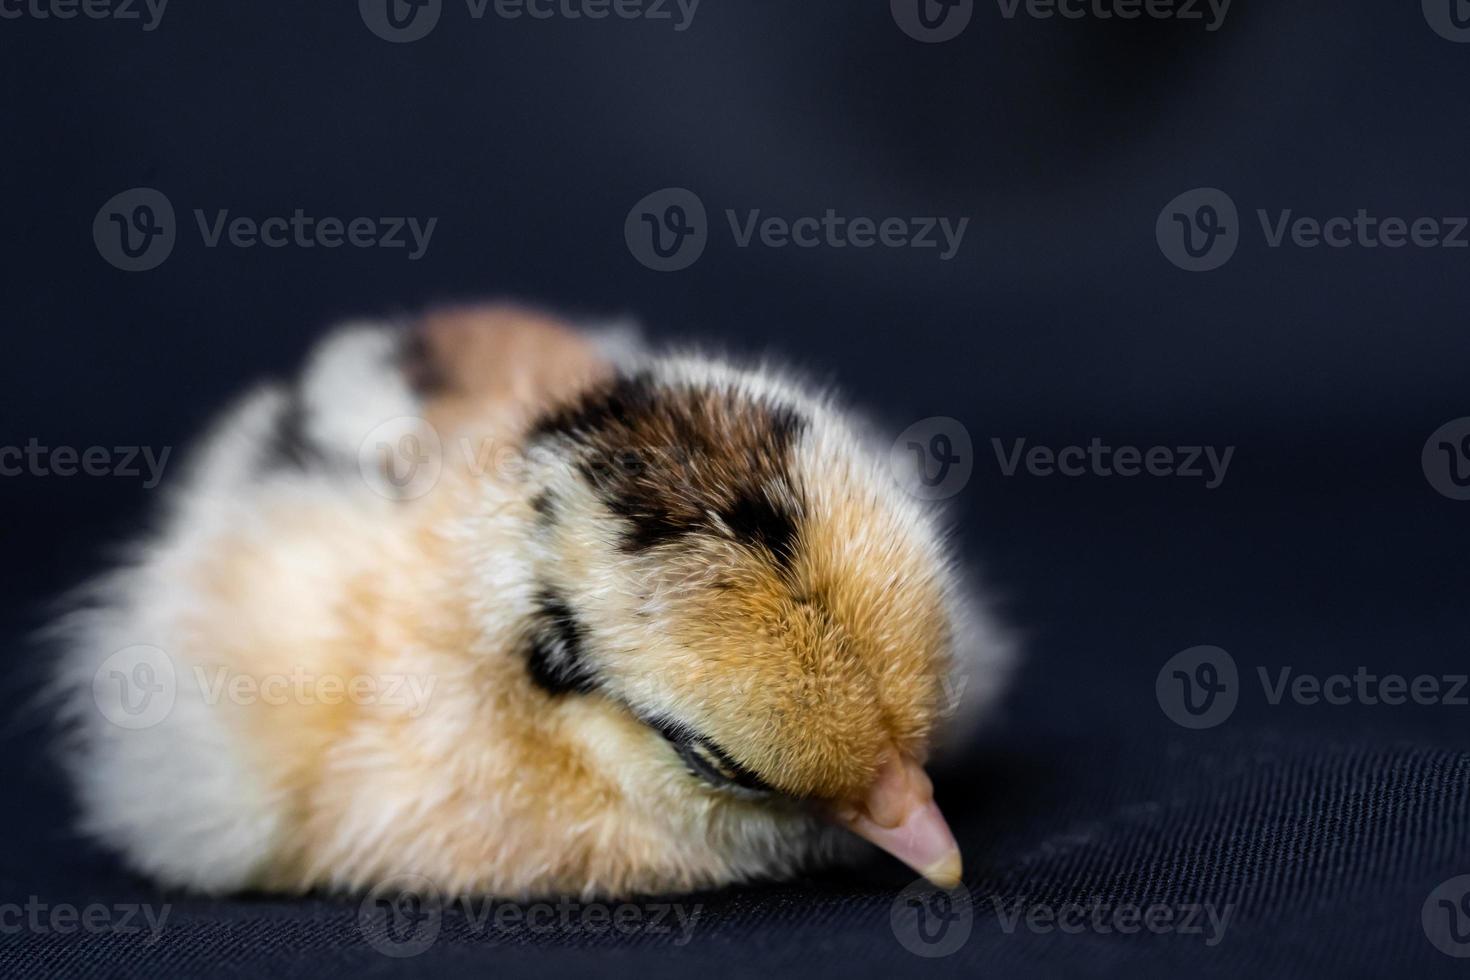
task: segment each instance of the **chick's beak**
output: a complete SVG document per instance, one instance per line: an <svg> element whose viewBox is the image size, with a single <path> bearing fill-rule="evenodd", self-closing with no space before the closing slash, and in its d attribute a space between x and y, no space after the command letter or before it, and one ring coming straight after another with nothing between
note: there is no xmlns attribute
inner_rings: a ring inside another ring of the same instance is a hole
<svg viewBox="0 0 1470 980"><path fill-rule="evenodd" d="M864 799L835 807L833 815L836 822L900 860L939 887L949 889L959 884L962 870L961 855L952 833L934 801L932 784L921 766L908 757L892 752L880 767L877 777Z"/></svg>

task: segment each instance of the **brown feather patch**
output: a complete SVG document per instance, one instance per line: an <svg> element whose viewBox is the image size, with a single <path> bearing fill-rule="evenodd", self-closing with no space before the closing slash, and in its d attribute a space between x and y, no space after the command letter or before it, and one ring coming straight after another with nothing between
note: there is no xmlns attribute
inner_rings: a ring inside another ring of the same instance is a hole
<svg viewBox="0 0 1470 980"><path fill-rule="evenodd" d="M784 565L794 557L803 513L800 490L790 472L790 450L805 424L793 408L757 399L746 393L716 386L659 385L646 374L632 374L595 387L578 400L542 419L533 429L532 439L562 438L571 446L581 473L607 507L626 522L625 550L644 551L699 532L722 536L763 551Z"/></svg>
<svg viewBox="0 0 1470 980"><path fill-rule="evenodd" d="M451 429L488 411L501 416L528 416L543 412L610 374L611 369L593 343L565 323L547 315L513 305L486 305L442 309L427 314L408 337L404 350L404 370L426 402L426 416L434 425Z"/></svg>

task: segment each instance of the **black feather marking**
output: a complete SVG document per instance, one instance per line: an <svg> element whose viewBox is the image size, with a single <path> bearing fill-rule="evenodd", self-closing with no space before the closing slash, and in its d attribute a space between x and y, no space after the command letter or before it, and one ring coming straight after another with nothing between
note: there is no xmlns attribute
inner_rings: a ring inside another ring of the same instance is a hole
<svg viewBox="0 0 1470 980"><path fill-rule="evenodd" d="M653 405L654 384L651 376L646 370L627 375L620 375L610 384L596 389L587 397L565 405L543 417L532 427L530 434L533 439L554 435L585 436L604 431L633 417L647 412Z"/></svg>
<svg viewBox="0 0 1470 980"><path fill-rule="evenodd" d="M788 567L796 555L797 522L790 508L771 499L766 493L758 491L740 497L718 515L736 539L750 545L763 548L771 554L782 567Z"/></svg>
<svg viewBox="0 0 1470 980"><path fill-rule="evenodd" d="M555 499L549 490L543 490L534 496L530 502L532 508L538 516L538 522L543 526L549 526L555 523L556 518L555 507Z"/></svg>
<svg viewBox="0 0 1470 980"><path fill-rule="evenodd" d="M320 446L313 442L307 432L307 415L309 410L298 388L293 386L275 419L264 453L263 466L268 471L287 469L309 470L326 462L326 456Z"/></svg>
<svg viewBox="0 0 1470 980"><path fill-rule="evenodd" d="M706 529L707 519L700 517L691 517L666 508L658 488L649 487L646 492L625 492L614 495L604 494L602 498L605 505L628 524L622 540L622 548L631 554L645 551ZM596 487L597 477L584 469L583 476Z"/></svg>
<svg viewBox="0 0 1470 980"><path fill-rule="evenodd" d="M449 379L441 364L435 358L434 353L422 329L411 328L401 332L397 356L397 364L412 391L420 397L429 397L443 393L449 386Z"/></svg>
<svg viewBox="0 0 1470 980"><path fill-rule="evenodd" d="M551 695L594 693L599 687L597 677L586 658L584 628L564 599L552 589L544 588L537 595L530 630L528 658L528 670L534 683Z"/></svg>
<svg viewBox="0 0 1470 980"><path fill-rule="evenodd" d="M646 551L698 533L728 534L747 546L764 549L783 565L794 559L802 513L789 470L790 449L807 423L794 408L740 392L709 386L659 384L647 371L619 378L541 419L532 429L532 439L559 438L568 441L581 477L595 490L603 504L625 524L622 547L630 553Z"/></svg>

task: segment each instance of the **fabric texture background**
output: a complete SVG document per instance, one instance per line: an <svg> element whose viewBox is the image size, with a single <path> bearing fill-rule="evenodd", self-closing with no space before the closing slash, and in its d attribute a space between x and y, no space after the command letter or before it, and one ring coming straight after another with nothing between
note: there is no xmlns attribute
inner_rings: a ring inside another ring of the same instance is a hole
<svg viewBox="0 0 1470 980"><path fill-rule="evenodd" d="M332 321L484 296L517 296L577 315L636 314L656 338L781 354L838 385L893 433L925 417L955 418L972 439L973 477L948 505L962 544L1023 636L1026 658L1003 709L937 789L964 849L971 907L907 906L909 876L885 860L803 881L677 898L700 912L690 935L480 927L456 907L440 910L436 940L415 957L386 956L368 940L355 899L161 895L76 838L36 698L46 656L25 642L51 600L147 523L163 495L126 476L69 479L32 473L0 478L0 612L6 721L0 767L0 973L31 977L629 976L1418 977L1463 975L1466 964L1432 944L1420 916L1469 916L1433 896L1470 867L1470 706L1272 702L1278 674L1448 676L1466 673L1469 504L1435 493L1420 463L1425 439L1446 421L1467 416L1466 250L1272 246L1259 215L1445 217L1467 213L1464 87L1470 50L1435 33L1418 3L1235 3L1217 31L1185 20L1005 17L1006 4L976 3L964 34L939 45L910 40L879 2L703 3L686 31L658 21L476 18L449 0L432 35L400 45L376 38L350 4L171 4L154 31L126 21L21 17L0 23L6 180L1 445L176 447L172 468L213 411L257 377L288 374ZM728 223L761 215L968 216L964 244L949 262L926 250L741 247ZM209 247L196 217L289 215L439 217L429 250ZM1236 447L1226 479L1005 475L1010 446L1084 446L1095 437L1115 446ZM160 268L128 274L102 261L89 230L103 201L139 185L166 192L178 216L178 243ZM622 235L633 203L666 186L692 189L708 209L710 242L697 264L659 273L636 262ZM1238 208L1239 249L1221 269L1186 273L1161 255L1155 225L1168 201L1200 186L1225 190ZM1192 731L1169 720L1155 686L1170 657L1203 643L1228 651L1239 669L1237 707L1219 726ZM1023 913L1082 907L1204 906L1228 917L1220 934L1036 930ZM24 923L29 903L169 906L161 936L54 930Z"/></svg>

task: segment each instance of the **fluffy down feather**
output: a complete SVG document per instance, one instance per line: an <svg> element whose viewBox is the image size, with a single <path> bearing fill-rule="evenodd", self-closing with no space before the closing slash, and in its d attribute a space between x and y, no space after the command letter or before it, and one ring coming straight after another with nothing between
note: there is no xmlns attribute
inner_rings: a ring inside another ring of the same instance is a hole
<svg viewBox="0 0 1470 980"><path fill-rule="evenodd" d="M874 443L830 401L770 368L744 369L701 356L651 357L622 335L580 332L541 314L497 306L442 311L411 325L354 324L328 337L293 384L267 384L246 395L204 439L159 528L121 567L85 589L55 631L65 650L57 682L84 829L157 881L202 891L360 889L404 873L422 875L447 892L588 897L678 891L791 872L856 851L831 819L862 805L894 759L923 761L945 730L960 731L994 699L1008 664L1008 643L983 608L968 599L926 506L902 494Z"/></svg>

